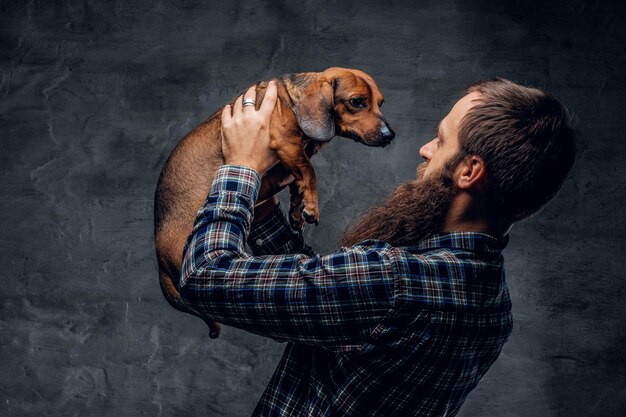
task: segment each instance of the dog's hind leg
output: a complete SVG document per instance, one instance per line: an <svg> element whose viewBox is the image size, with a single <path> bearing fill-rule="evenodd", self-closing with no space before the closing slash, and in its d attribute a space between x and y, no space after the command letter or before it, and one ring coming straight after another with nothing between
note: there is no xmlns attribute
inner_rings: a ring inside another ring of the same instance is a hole
<svg viewBox="0 0 626 417"><path fill-rule="evenodd" d="M291 195L289 213L290 223L292 227L297 230L302 230L304 225L304 220L302 214L302 206L303 196L299 189L299 188L295 180L289 184L290 197Z"/></svg>
<svg viewBox="0 0 626 417"><path fill-rule="evenodd" d="M203 316L197 312L190 306L182 300L175 284L170 275L164 271L160 266L159 269L159 279L162 292L169 304L177 310L191 314L200 318L206 323L209 328L210 332L209 334L211 338L216 338L220 335L221 328L220 324L210 319Z"/></svg>

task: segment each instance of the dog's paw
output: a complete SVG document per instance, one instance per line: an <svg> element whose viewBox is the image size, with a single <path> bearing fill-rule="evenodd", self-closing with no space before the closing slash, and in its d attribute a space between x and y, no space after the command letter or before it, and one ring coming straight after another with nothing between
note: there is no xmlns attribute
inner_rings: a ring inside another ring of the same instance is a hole
<svg viewBox="0 0 626 417"><path fill-rule="evenodd" d="M295 230L303 230L304 226L304 220L302 216L302 214L299 210L295 210L290 213L290 214L289 218L291 227Z"/></svg>
<svg viewBox="0 0 626 417"><path fill-rule="evenodd" d="M302 213L302 215L308 224L309 223L313 223L317 226L319 223L319 216L314 213L309 213L305 208Z"/></svg>
<svg viewBox="0 0 626 417"><path fill-rule="evenodd" d="M221 326L218 322L210 321L205 321L206 323L209 327L210 332L209 333L210 338L214 339L219 337L221 330Z"/></svg>

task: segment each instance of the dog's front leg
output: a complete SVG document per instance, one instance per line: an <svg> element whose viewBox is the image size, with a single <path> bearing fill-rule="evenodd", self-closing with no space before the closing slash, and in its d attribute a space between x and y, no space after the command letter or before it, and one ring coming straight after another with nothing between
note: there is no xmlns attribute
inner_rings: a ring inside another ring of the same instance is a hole
<svg viewBox="0 0 626 417"><path fill-rule="evenodd" d="M290 184L291 198L291 204L290 215L292 226L302 228L303 224L302 216L307 222L318 224L319 220L317 186L315 172L309 160L301 143L283 143L276 151L279 158L283 164L291 173L295 178L294 183ZM300 212L301 201L304 201L304 209Z"/></svg>

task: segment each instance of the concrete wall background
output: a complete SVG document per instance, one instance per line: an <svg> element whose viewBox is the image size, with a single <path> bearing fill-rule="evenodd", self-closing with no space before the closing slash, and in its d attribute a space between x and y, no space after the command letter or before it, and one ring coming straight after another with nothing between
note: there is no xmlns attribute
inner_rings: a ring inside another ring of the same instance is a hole
<svg viewBox="0 0 626 417"><path fill-rule="evenodd" d="M543 213L514 227L505 255L515 314L515 332L500 358L466 402L460 416L616 416L626 414L626 335L624 205L626 146L623 135L626 93L625 5L594 1L549 2L449 1L212 2L164 1L0 1L0 255L1 265L0 307L0 414L7 416L249 416L271 375L284 345L228 327L217 341L210 340L203 322L169 308L158 289L152 234L153 193L160 169L178 139L247 85L282 73L321 70L330 66L356 67L373 74L386 97L385 114L399 136L391 147L373 150L338 137L313 160L319 178L321 225L306 231L308 242L320 252L332 251L348 221L414 175L418 147L432 137L437 122L445 115L467 83L498 75L555 92L579 117L579 158L562 192Z"/></svg>

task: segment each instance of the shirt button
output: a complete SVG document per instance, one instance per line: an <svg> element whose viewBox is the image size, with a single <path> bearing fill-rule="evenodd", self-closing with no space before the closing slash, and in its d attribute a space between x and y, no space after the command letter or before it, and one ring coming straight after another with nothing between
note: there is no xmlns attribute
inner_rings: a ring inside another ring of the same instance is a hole
<svg viewBox="0 0 626 417"><path fill-rule="evenodd" d="M261 245L263 244L263 240L261 239L256 239L255 243L257 244L255 245Z"/></svg>

